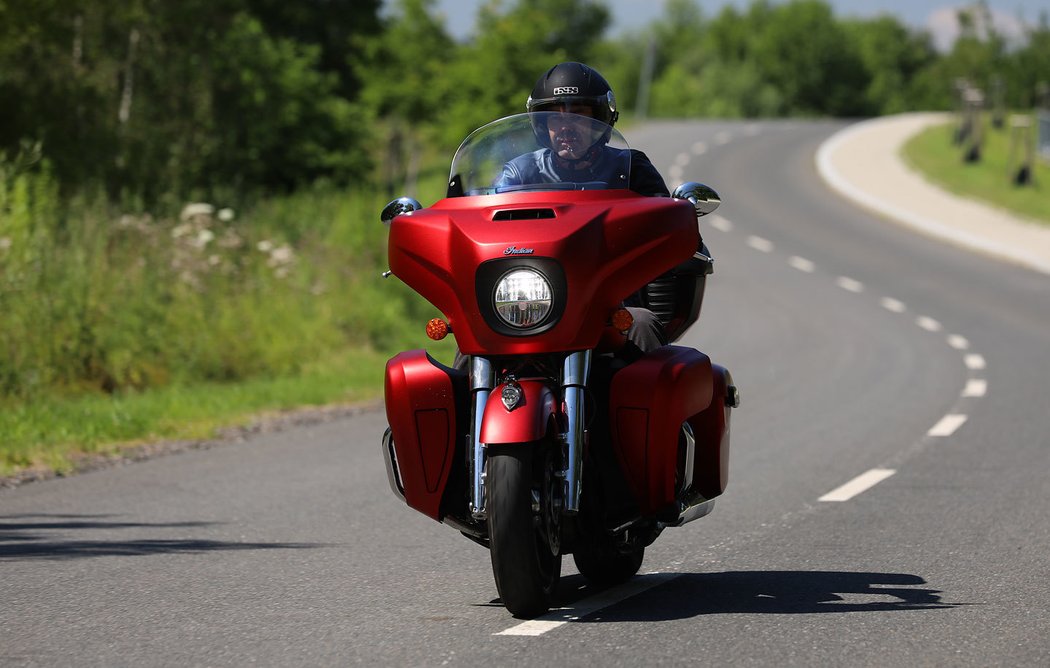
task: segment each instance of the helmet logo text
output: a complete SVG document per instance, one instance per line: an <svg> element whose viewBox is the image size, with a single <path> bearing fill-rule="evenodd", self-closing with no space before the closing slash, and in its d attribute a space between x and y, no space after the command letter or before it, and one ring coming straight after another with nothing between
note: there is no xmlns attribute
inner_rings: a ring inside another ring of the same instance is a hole
<svg viewBox="0 0 1050 668"><path fill-rule="evenodd" d="M575 95L579 93L579 87L555 87L552 93L556 96L561 95Z"/></svg>

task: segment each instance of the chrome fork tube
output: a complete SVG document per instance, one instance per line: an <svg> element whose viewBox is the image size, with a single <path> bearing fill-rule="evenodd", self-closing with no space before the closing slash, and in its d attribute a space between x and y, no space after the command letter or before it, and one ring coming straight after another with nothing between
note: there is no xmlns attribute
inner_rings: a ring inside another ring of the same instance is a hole
<svg viewBox="0 0 1050 668"><path fill-rule="evenodd" d="M585 432L585 388L590 369L592 351L588 350L569 354L563 363L562 384L564 391L564 408L567 424L567 430L562 436L565 445L567 468L565 472L564 512L575 513L579 511L582 486L582 468Z"/></svg>
<svg viewBox="0 0 1050 668"><path fill-rule="evenodd" d="M477 356L471 356L470 383L472 399L471 430L468 436L467 467L471 486L470 512L475 519L482 520L486 518L484 486L484 445L480 440L481 426L487 402L494 384L494 371L491 362L485 358Z"/></svg>

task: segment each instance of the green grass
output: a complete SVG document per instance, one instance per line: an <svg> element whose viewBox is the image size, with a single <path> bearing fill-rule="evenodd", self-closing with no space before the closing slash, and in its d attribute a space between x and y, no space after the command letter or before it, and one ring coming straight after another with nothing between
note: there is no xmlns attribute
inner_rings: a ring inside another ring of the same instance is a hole
<svg viewBox="0 0 1050 668"><path fill-rule="evenodd" d="M361 348L306 367L296 376L251 379L235 383L204 383L106 395L95 393L71 397L48 397L41 400L0 406L0 476L8 476L27 468L43 468L66 474L75 468L77 457L84 453L114 454L140 443L159 440L201 440L215 437L222 429L250 423L263 414L312 406L373 403L381 399L383 370L387 354ZM441 344L431 354L448 363L453 351L450 344Z"/></svg>
<svg viewBox="0 0 1050 668"><path fill-rule="evenodd" d="M81 453L113 453L134 442L212 438L218 429L250 421L258 413L322 404L373 401L381 395L383 361L399 349L429 347L423 325L436 311L397 279L383 280L387 231L377 218L388 198L363 189L348 191L326 186L265 201L231 215L216 210L192 216L122 212L101 198L59 199L47 169L11 174L0 169L0 427L0 477L34 466L70 472ZM425 205L439 197L444 173L420 180ZM439 360L452 361L452 340L435 347Z"/></svg>
<svg viewBox="0 0 1050 668"><path fill-rule="evenodd" d="M930 181L956 194L981 201L1007 210L1024 217L1050 225L1050 166L1036 158L1034 164L1032 184L1022 186L1014 184L1013 177L1017 172L1022 149L1008 122L1003 129L994 129L986 119L981 160L974 163L964 162L964 148L953 141L956 126L955 122L930 128L910 140L903 148L903 155L907 163L920 172Z"/></svg>

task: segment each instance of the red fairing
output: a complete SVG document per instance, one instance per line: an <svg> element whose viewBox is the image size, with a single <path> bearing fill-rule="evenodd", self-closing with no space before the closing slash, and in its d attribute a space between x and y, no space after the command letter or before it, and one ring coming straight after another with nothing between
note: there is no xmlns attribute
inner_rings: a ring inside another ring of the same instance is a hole
<svg viewBox="0 0 1050 668"><path fill-rule="evenodd" d="M453 383L447 372L423 350L413 350L400 353L386 363L385 400L387 416L392 433L399 471L408 505L440 522L440 503L448 478L452 461L457 427Z"/></svg>
<svg viewBox="0 0 1050 668"><path fill-rule="evenodd" d="M487 444L529 443L543 438L552 420L556 420L556 404L553 393L545 383L537 380L521 379L519 383L523 391L523 398L513 410L508 411L501 400L502 385L493 390L486 405L481 429L480 442Z"/></svg>
<svg viewBox="0 0 1050 668"><path fill-rule="evenodd" d="M643 513L655 513L674 502L680 425L691 417L702 413L711 405L715 383L710 358L691 348L676 346L665 346L649 353L617 373L612 380L610 399L610 416L614 447L630 486ZM715 475L705 469L699 473L707 480ZM697 438L697 452L701 451L700 437ZM704 467L710 466L710 460L704 457Z"/></svg>
<svg viewBox="0 0 1050 668"><path fill-rule="evenodd" d="M694 208L688 201L639 195L627 190L593 190L514 193L442 199L431 207L394 218L389 237L389 264L393 273L437 307L447 318L463 354L514 355L596 348L611 312L622 300L665 271L692 256L698 245L699 235ZM475 286L477 271L484 262L499 259L512 261L555 258L565 275L565 306L558 322L538 335L516 336L498 333L484 319ZM514 220L504 211L546 209L553 213L553 218Z"/></svg>

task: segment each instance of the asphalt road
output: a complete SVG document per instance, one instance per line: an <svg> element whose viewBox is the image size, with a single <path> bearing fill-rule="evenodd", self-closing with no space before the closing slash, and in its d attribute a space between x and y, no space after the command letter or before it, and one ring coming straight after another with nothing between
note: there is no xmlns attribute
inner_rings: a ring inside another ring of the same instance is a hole
<svg viewBox="0 0 1050 668"><path fill-rule="evenodd" d="M1050 430L1050 278L930 241L854 208L825 189L812 165L815 148L842 123L668 123L635 128L627 134L633 145L644 148L669 181L701 180L717 188L726 203L703 227L716 261L700 323L684 339L732 369L744 402L734 414L730 486L711 516L665 534L648 551L642 575L623 588L589 591L566 559L561 597L566 609L524 626L498 605L486 551L403 505L389 493L378 448L385 418L377 412L250 438L246 441L0 492L0 666L12 665L591 665L1048 665L1050 659Z"/></svg>

